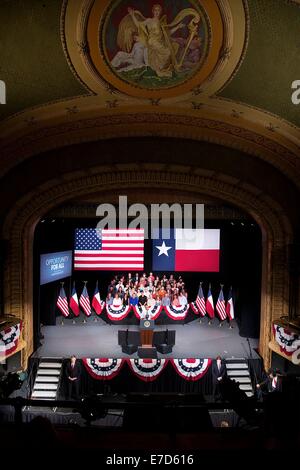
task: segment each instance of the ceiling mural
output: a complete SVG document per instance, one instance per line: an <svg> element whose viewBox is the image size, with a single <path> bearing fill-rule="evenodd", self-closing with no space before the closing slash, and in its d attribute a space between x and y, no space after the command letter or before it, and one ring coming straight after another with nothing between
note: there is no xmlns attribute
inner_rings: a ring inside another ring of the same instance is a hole
<svg viewBox="0 0 300 470"><path fill-rule="evenodd" d="M13 0L0 2L0 15L3 20L0 32L0 79L6 81L7 105L0 105L0 176L16 164L32 155L76 143L124 136L168 136L209 141L244 151L270 162L300 186L299 148L300 144L300 108L291 103L291 81L300 79L298 26L300 9L298 0L129 0Z"/></svg>
<svg viewBox="0 0 300 470"><path fill-rule="evenodd" d="M63 15L64 34L62 39L67 54L75 72L86 85L97 94L104 82L118 91L132 97L162 99L192 93L195 86L204 90L209 86L210 90L217 91L237 70L246 48L247 40L247 13L242 0L236 0L235 5L225 0L161 0L159 4L154 0L143 2L136 0L68 0ZM79 47L82 60L77 61ZM239 28L235 27L238 19L240 23Z"/></svg>
<svg viewBox="0 0 300 470"><path fill-rule="evenodd" d="M210 25L200 3L187 1L177 2L166 0L161 4L142 3L137 1L125 0L113 2L100 23L99 34L99 47L100 53L106 65L121 81L142 89L162 90L174 87L186 82L200 70L207 58L211 37Z"/></svg>

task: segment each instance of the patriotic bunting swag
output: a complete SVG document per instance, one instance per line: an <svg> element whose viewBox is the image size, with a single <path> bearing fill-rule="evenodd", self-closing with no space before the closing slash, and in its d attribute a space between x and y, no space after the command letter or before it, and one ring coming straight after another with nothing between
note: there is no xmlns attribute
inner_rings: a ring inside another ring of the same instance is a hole
<svg viewBox="0 0 300 470"><path fill-rule="evenodd" d="M154 381L160 375L167 363L165 359L129 359L128 363L130 367L134 374L142 380L147 382Z"/></svg>
<svg viewBox="0 0 300 470"><path fill-rule="evenodd" d="M156 304L148 308L144 306L139 305L133 306L133 310L136 317L139 319L145 318L147 313L148 313L149 319L153 320L157 319L161 312L163 308L160 304Z"/></svg>
<svg viewBox="0 0 300 470"><path fill-rule="evenodd" d="M198 380L204 376L208 370L211 364L211 359L200 359L196 358L184 359L123 359L101 358L100 359L84 358L83 361L85 368L90 376L98 380L110 380L117 376L125 362L133 373L140 379L146 382L151 382L157 379L169 362L171 362L176 372L184 379L188 381L194 381Z"/></svg>
<svg viewBox="0 0 300 470"><path fill-rule="evenodd" d="M122 304L118 306L110 305L106 304L106 309L107 315L109 319L115 321L119 321L123 319L127 316L131 309L131 306Z"/></svg>
<svg viewBox="0 0 300 470"><path fill-rule="evenodd" d="M181 305L178 307L172 305L168 306L164 306L165 311L166 313L171 319L176 320L181 320L185 319L186 316L189 309L189 304L185 304L187 305Z"/></svg>
<svg viewBox="0 0 300 470"><path fill-rule="evenodd" d="M103 358L97 359L83 358L82 360L85 367L89 374L94 378L98 380L109 380L114 378L119 372L125 361L125 359L115 359Z"/></svg>
<svg viewBox="0 0 300 470"><path fill-rule="evenodd" d="M21 322L17 324L6 328L4 330L0 331L0 356L4 356L4 357L12 353L17 349L20 336L22 328L22 322Z"/></svg>
<svg viewBox="0 0 300 470"><path fill-rule="evenodd" d="M275 340L279 345L282 352L289 356L292 356L292 362L296 364L300 364L300 336L296 334L291 332L283 327L279 326L280 325L273 324L273 332Z"/></svg>
<svg viewBox="0 0 300 470"><path fill-rule="evenodd" d="M211 359L206 359L189 358L185 359L171 359L171 363L179 375L185 379L189 381L195 381L200 379L207 371L211 364Z"/></svg>

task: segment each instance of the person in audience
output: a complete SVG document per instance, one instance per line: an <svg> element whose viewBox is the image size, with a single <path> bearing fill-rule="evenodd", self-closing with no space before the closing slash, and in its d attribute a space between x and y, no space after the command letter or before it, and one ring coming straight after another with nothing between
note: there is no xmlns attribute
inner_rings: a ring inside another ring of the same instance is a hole
<svg viewBox="0 0 300 470"><path fill-rule="evenodd" d="M75 355L72 355L69 361L67 362L65 371L67 379L67 395L68 399L72 399L73 396L76 400L79 400L79 391L80 383L81 369L80 364Z"/></svg>
<svg viewBox="0 0 300 470"><path fill-rule="evenodd" d="M139 297L139 305L141 306L145 306L147 303L148 299L146 295L145 294L144 289L143 291L142 289L141 294Z"/></svg>
<svg viewBox="0 0 300 470"><path fill-rule="evenodd" d="M134 306L138 305L139 301L139 300L135 292L133 291L130 297L130 305Z"/></svg>
<svg viewBox="0 0 300 470"><path fill-rule="evenodd" d="M113 305L116 307L120 307L122 305L123 301L121 297L120 297L118 293L117 293L114 298L113 301Z"/></svg>
<svg viewBox="0 0 300 470"><path fill-rule="evenodd" d="M153 283L155 279L155 277L154 277L152 272L151 271L148 277L148 282L149 284L153 284Z"/></svg>
<svg viewBox="0 0 300 470"><path fill-rule="evenodd" d="M125 305L129 305L129 295L126 291L123 298L123 304Z"/></svg>
<svg viewBox="0 0 300 470"><path fill-rule="evenodd" d="M187 305L188 301L187 303L187 298L185 294L184 296L184 291L181 291L181 292L178 298L179 300L180 305L183 306Z"/></svg>
<svg viewBox="0 0 300 470"><path fill-rule="evenodd" d="M278 392L281 390L280 383L277 373L275 370L269 369L267 375L267 377L260 383L256 384L258 399L262 399L264 395L268 393Z"/></svg>
<svg viewBox="0 0 300 470"><path fill-rule="evenodd" d="M174 294L172 302L172 306L177 307L177 308L181 306L178 295L176 294Z"/></svg>
<svg viewBox="0 0 300 470"><path fill-rule="evenodd" d="M161 301L161 304L164 306L169 306L170 304L170 298L167 292L165 292L165 294Z"/></svg>
<svg viewBox="0 0 300 470"><path fill-rule="evenodd" d="M214 401L216 401L221 400L220 385L221 381L226 377L226 367L222 360L221 356L218 355L212 365L212 370L213 392L213 397Z"/></svg>
<svg viewBox="0 0 300 470"><path fill-rule="evenodd" d="M114 300L111 292L109 292L106 299L106 303L109 305L112 305L113 304L113 300Z"/></svg>

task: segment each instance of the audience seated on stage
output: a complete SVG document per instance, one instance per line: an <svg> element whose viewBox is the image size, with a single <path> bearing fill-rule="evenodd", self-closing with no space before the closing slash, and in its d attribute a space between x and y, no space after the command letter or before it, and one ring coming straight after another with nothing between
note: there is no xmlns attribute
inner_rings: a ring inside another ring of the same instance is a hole
<svg viewBox="0 0 300 470"><path fill-rule="evenodd" d="M178 307L188 304L188 297L185 288L185 283L180 275L177 280L172 273L169 278L164 274L162 277L154 276L151 271L148 276L146 272L140 275L136 272L134 276L130 273L120 276L114 276L108 287L107 303L115 306L119 306L123 304L135 306L139 304L143 306L145 305L152 306L156 304L167 306L172 305Z"/></svg>

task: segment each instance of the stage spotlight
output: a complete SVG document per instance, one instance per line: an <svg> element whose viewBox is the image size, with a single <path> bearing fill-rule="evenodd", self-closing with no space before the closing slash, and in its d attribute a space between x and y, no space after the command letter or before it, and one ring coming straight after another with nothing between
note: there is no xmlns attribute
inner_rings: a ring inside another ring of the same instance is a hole
<svg viewBox="0 0 300 470"><path fill-rule="evenodd" d="M244 226L245 225L242 221L241 224L241 226Z"/></svg>
<svg viewBox="0 0 300 470"><path fill-rule="evenodd" d="M233 226L234 226L234 222L232 221L229 223Z"/></svg>
<svg viewBox="0 0 300 470"><path fill-rule="evenodd" d="M54 223L55 221L55 219L53 219L52 218L51 223Z"/></svg>
<svg viewBox="0 0 300 470"><path fill-rule="evenodd" d="M45 221L45 219L43 219L39 222L42 223L46 222Z"/></svg>

